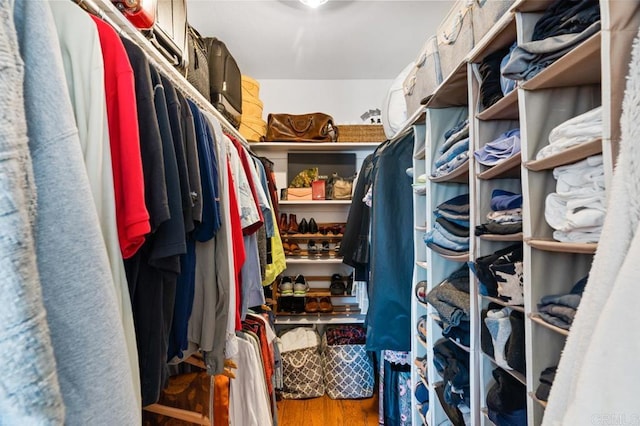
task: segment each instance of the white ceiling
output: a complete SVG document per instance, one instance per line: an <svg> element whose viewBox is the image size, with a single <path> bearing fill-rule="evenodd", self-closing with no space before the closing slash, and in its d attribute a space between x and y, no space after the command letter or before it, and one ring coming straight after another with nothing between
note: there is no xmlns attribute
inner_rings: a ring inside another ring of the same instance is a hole
<svg viewBox="0 0 640 426"><path fill-rule="evenodd" d="M302 79L306 80L361 79L393 79L418 53L428 36L435 34L437 27L452 5L453 0L332 0L317 9L310 9L297 1L285 0L187 0L189 22L204 36L215 36L224 41L239 65L241 72L257 79Z"/></svg>

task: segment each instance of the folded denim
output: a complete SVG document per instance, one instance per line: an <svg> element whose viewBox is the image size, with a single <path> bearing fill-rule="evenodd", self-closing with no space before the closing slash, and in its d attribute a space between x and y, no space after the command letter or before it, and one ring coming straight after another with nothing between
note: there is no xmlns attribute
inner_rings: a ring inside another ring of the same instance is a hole
<svg viewBox="0 0 640 426"><path fill-rule="evenodd" d="M495 277L498 289L498 296L509 305L524 305L523 270L523 262L521 261L510 263L495 263L488 266Z"/></svg>
<svg viewBox="0 0 640 426"><path fill-rule="evenodd" d="M442 247L432 242L427 243L428 248L440 254L445 255L452 256L464 254L468 254L468 250L461 251L457 251Z"/></svg>
<svg viewBox="0 0 640 426"><path fill-rule="evenodd" d="M568 307L573 309L577 309L580 303L582 295L569 293L570 294L554 295L549 295L543 296L538 304L539 308L543 306L550 305L555 305Z"/></svg>
<svg viewBox="0 0 640 426"><path fill-rule="evenodd" d="M467 137L457 142L452 146L440 155L436 160L434 164L436 168L439 168L445 164L448 163L462 153L468 151L469 147L469 138Z"/></svg>
<svg viewBox="0 0 640 426"><path fill-rule="evenodd" d="M573 322L577 310L573 308L561 305L549 304L538 307L538 313L542 312L564 321L569 324Z"/></svg>
<svg viewBox="0 0 640 426"><path fill-rule="evenodd" d="M503 224L492 222L487 222L487 223L476 226L475 231L476 236L487 234L508 235L514 234L522 232L522 222L516 223L511 223Z"/></svg>
<svg viewBox="0 0 640 426"><path fill-rule="evenodd" d="M600 239L602 228L589 232L585 232L577 230L567 231L569 232L561 231L557 231L557 230L553 232L553 238L558 241L562 242L581 243L597 243Z"/></svg>
<svg viewBox="0 0 640 426"><path fill-rule="evenodd" d="M517 46L517 42L514 42L509 49L509 53L505 55L501 62L500 67L500 83L502 92L504 96L516 89L516 81L508 78L503 75L503 70L510 58L513 51Z"/></svg>
<svg viewBox="0 0 640 426"><path fill-rule="evenodd" d="M506 210L522 207L522 195L513 193L505 190L497 189L492 190L491 205L491 209L495 211Z"/></svg>
<svg viewBox="0 0 640 426"><path fill-rule="evenodd" d="M540 40L527 42L521 44L513 51L509 60L503 70L503 75L508 78L515 80L528 80L532 78L558 59L573 49L580 43L599 31L601 26L599 21L593 23L589 26L579 33L572 33L553 36Z"/></svg>
<svg viewBox="0 0 640 426"><path fill-rule="evenodd" d="M469 127L468 120L463 121L464 126L459 130L448 137L446 139L442 146L438 149L438 154L441 155L449 149L458 142L464 139L469 137Z"/></svg>
<svg viewBox="0 0 640 426"><path fill-rule="evenodd" d="M435 209L456 213L464 213L468 215L469 211L469 193L465 194L462 194L445 201L438 205Z"/></svg>
<svg viewBox="0 0 640 426"><path fill-rule="evenodd" d="M482 105L485 109L499 101L503 96L500 80L501 76L500 67L502 59L509 53L509 46L485 56L478 68L481 77L480 90L480 98Z"/></svg>
<svg viewBox="0 0 640 426"><path fill-rule="evenodd" d="M438 217L436 220L436 224L439 224L443 228L449 233L459 237L470 237L470 231L468 227L461 226L455 223L451 222L446 219L442 217Z"/></svg>
<svg viewBox="0 0 640 426"><path fill-rule="evenodd" d="M458 123L453 127L452 128L447 130L444 135L444 139L446 140L453 136L454 134L458 133L464 129L465 128L469 129L468 128L468 124L469 125L468 119L466 119Z"/></svg>
<svg viewBox="0 0 640 426"><path fill-rule="evenodd" d="M465 151L457 156L452 160L436 169L431 175L434 178L442 177L451 173L456 170L468 161L469 155L468 151Z"/></svg>
<svg viewBox="0 0 640 426"><path fill-rule="evenodd" d="M542 159L558 153L577 145L591 141L602 136L602 106L596 108L572 118L555 127L549 134L549 144L541 149L536 155L536 159Z"/></svg>
<svg viewBox="0 0 640 426"><path fill-rule="evenodd" d="M444 218L450 222L454 223L462 227L469 228L470 224L469 219L469 214L457 214L446 211L438 210L433 211L435 218Z"/></svg>
<svg viewBox="0 0 640 426"><path fill-rule="evenodd" d="M465 236L459 236L451 233L445 228L440 224L436 222L433 229L437 230L443 237L452 242L462 245L467 245L468 247L469 241L469 235Z"/></svg>
<svg viewBox="0 0 640 426"><path fill-rule="evenodd" d="M538 314L540 318L549 324L556 326L565 330L569 330L571 326L572 325L561 318L560 318L545 312L539 312Z"/></svg>
<svg viewBox="0 0 640 426"><path fill-rule="evenodd" d="M493 166L510 158L519 154L521 150L520 139L520 129L516 128L505 132L500 135L494 140L486 144L480 149L474 152L474 156L479 163L488 166Z"/></svg>
<svg viewBox="0 0 640 426"><path fill-rule="evenodd" d="M448 239L437 227L425 233L424 240L425 243L433 243L441 247L451 250L459 252L468 251L469 247L469 237L464 238L462 237L456 237L460 240L455 241Z"/></svg>
<svg viewBox="0 0 640 426"><path fill-rule="evenodd" d="M517 208L515 209L496 211L489 212L486 217L488 221L496 223L513 223L522 222L522 208Z"/></svg>
<svg viewBox="0 0 640 426"><path fill-rule="evenodd" d="M532 35L532 40L541 40L550 36L555 35L580 32L591 23L600 19L600 9L598 0L584 0L572 1L558 0L547 8L535 25Z"/></svg>

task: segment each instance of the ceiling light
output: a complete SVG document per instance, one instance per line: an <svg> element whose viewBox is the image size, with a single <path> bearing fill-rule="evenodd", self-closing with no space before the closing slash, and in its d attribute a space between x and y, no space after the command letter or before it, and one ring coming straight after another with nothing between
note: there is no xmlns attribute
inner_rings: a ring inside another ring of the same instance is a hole
<svg viewBox="0 0 640 426"><path fill-rule="evenodd" d="M326 3L327 3L328 0L300 0L301 3L309 7L313 8L317 8L322 5Z"/></svg>

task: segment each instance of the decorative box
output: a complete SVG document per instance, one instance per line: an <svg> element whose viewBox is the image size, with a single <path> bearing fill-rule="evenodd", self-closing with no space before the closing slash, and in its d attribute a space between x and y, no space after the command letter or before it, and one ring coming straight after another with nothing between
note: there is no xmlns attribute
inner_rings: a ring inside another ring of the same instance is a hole
<svg viewBox="0 0 640 426"><path fill-rule="evenodd" d="M293 201L308 200L312 200L312 187L304 188L293 188L289 187L287 190L287 200Z"/></svg>
<svg viewBox="0 0 640 426"><path fill-rule="evenodd" d="M312 199L315 200L325 200L325 185L326 181L324 180L317 180L313 182L312 183Z"/></svg>

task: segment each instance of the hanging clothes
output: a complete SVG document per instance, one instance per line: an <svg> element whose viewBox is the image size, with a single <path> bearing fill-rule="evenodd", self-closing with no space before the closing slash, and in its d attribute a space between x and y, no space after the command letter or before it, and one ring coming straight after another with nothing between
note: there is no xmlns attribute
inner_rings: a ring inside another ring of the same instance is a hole
<svg viewBox="0 0 640 426"><path fill-rule="evenodd" d="M38 200L35 227L37 261L60 385L66 409L66 424L75 425L98 424L140 424L130 365L122 360L122 354L127 353L126 343L107 255L89 185L65 80L63 65L51 11L46 2L20 0L15 2L14 17L25 72L24 97L30 149Z"/></svg>

